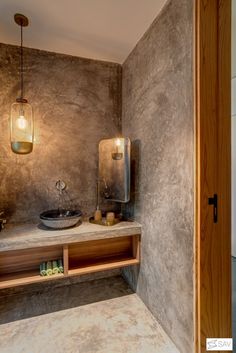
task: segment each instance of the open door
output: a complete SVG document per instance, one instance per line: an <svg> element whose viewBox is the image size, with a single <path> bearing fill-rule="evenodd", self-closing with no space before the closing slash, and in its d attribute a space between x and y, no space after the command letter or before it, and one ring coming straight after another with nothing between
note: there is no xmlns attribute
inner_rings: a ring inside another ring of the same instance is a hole
<svg viewBox="0 0 236 353"><path fill-rule="evenodd" d="M232 320L231 307L231 110L231 0L196 0L195 42L196 58L195 65L196 69L195 92L196 142L196 221L195 229L196 249L195 261L196 279L196 312L195 323L196 353L206 352L206 338L232 338L231 325Z"/></svg>

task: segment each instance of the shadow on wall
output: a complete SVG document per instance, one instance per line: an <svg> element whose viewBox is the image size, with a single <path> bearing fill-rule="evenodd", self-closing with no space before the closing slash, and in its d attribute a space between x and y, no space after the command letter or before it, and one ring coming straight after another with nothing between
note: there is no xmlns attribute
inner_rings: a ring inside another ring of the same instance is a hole
<svg viewBox="0 0 236 353"><path fill-rule="evenodd" d="M124 208L124 212L127 218L130 219L134 219L139 222L137 211L138 207L137 208L139 191L140 177L140 157L141 141L137 139L131 142L131 184L130 195L130 199L129 203L126 204Z"/></svg>
<svg viewBox="0 0 236 353"><path fill-rule="evenodd" d="M140 216L138 212L139 208L139 203L140 181L140 177L141 155L141 141L138 139L131 142L131 185L130 202L125 205L124 209L124 213L127 219L135 219L136 221L140 221ZM137 288L138 283L138 279L140 270L140 265L129 267L122 269L122 274L125 280L127 280L131 287L135 293Z"/></svg>

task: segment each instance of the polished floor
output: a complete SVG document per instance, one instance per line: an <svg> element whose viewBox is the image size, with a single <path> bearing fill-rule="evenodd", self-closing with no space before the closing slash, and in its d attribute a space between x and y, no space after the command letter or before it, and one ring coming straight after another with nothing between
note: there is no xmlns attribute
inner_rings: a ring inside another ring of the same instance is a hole
<svg viewBox="0 0 236 353"><path fill-rule="evenodd" d="M2 295L0 299L0 316L1 320L0 331L0 353L7 353L126 353L179 353L173 344L155 319L137 295L133 293L121 277L117 276L109 278L50 289L49 287L40 292L21 291Z"/></svg>
<svg viewBox="0 0 236 353"><path fill-rule="evenodd" d="M236 353L236 258L234 257L232 257L232 289L233 291L232 296L232 300L233 318L233 331L234 349L234 353Z"/></svg>

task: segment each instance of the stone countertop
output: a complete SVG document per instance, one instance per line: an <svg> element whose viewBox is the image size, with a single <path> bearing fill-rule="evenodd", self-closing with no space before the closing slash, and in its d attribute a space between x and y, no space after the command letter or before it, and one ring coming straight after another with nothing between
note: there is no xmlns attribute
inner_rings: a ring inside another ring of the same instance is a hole
<svg viewBox="0 0 236 353"><path fill-rule="evenodd" d="M8 224L4 230L0 232L0 252L26 249L46 246L67 244L79 242L124 236L129 235L141 234L141 225L136 222L121 222L113 226L108 227L89 223L90 222L84 222L79 225L72 228L61 230L55 230L44 227L42 224L17 224L19 225Z"/></svg>

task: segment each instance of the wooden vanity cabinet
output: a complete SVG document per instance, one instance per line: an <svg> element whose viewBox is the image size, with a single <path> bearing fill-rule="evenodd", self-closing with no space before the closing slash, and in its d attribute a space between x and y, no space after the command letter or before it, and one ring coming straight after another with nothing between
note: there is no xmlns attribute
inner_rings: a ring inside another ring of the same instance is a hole
<svg viewBox="0 0 236 353"><path fill-rule="evenodd" d="M84 241L42 247L1 252L0 255L0 289L33 283L53 280L70 276L87 274L106 270L136 265L140 263L140 234L135 235L131 235ZM53 260L63 258L64 268L64 273L50 276L40 276L39 271L39 266L41 262Z"/></svg>

